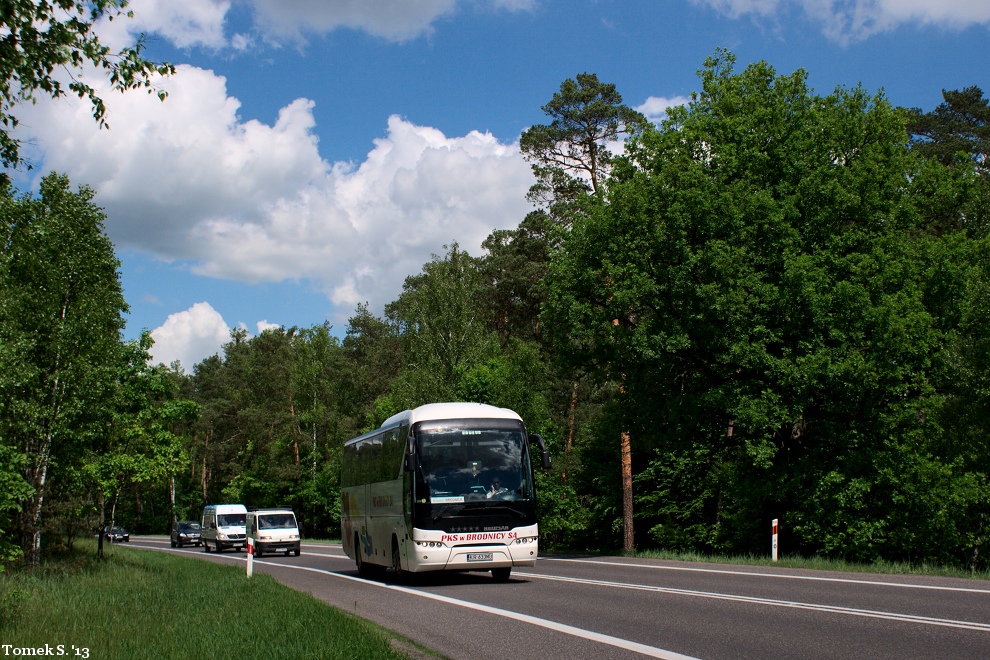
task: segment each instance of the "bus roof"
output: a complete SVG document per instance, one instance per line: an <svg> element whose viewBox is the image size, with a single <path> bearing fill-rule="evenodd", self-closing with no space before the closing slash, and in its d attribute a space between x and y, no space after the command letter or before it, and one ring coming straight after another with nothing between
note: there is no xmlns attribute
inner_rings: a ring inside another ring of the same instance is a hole
<svg viewBox="0 0 990 660"><path fill-rule="evenodd" d="M428 404L396 414L385 420L379 428L347 441L344 445L349 445L375 435L385 429L405 424L410 425L423 421L459 419L508 419L522 421L521 417L511 409L497 407L486 404L462 402L440 403Z"/></svg>
<svg viewBox="0 0 990 660"><path fill-rule="evenodd" d="M411 425L421 421L456 419L489 418L521 420L520 416L510 409L500 408L486 404L462 402L428 404L396 414L389 418L382 424L382 429L403 422Z"/></svg>

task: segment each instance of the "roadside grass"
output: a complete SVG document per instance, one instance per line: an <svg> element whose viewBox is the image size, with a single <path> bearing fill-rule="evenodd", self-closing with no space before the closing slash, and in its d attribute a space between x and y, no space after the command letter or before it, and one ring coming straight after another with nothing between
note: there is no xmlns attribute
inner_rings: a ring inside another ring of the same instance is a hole
<svg viewBox="0 0 990 660"><path fill-rule="evenodd" d="M77 543L75 550L50 559L42 568L11 571L0 576L0 643L16 648L64 647L65 656L107 659L158 658L347 658L398 659L420 654L410 642L303 593L287 588L266 574L256 573L249 581L241 568L160 553L111 547L104 562L97 561L95 543L89 540ZM77 656L73 648L89 650Z"/></svg>
<svg viewBox="0 0 990 660"><path fill-rule="evenodd" d="M629 556L688 562L789 568L822 571L868 573L900 575L915 575L990 580L990 568L974 571L958 567L933 565L926 563L892 562L879 560L869 563L819 557L781 556L776 563L769 557L751 555L727 556L657 550L646 550L624 555Z"/></svg>

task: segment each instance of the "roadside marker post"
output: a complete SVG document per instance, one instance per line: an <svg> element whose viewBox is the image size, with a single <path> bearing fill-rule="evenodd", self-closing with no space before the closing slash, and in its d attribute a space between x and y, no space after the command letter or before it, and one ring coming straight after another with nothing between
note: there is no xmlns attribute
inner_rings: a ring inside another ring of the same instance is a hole
<svg viewBox="0 0 990 660"><path fill-rule="evenodd" d="M246 549L247 553L246 568L247 577L251 578L253 574L254 538L248 535Z"/></svg>
<svg viewBox="0 0 990 660"><path fill-rule="evenodd" d="M778 561L778 519L773 519L772 524L772 561Z"/></svg>

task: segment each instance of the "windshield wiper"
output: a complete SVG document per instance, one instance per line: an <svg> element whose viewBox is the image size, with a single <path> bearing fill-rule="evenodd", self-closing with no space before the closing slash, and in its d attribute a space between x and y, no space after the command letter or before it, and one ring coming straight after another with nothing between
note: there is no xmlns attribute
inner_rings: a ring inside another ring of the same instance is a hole
<svg viewBox="0 0 990 660"><path fill-rule="evenodd" d="M463 505L449 505L440 509L432 518L432 522L435 523L439 520L445 518L451 518L456 517L456 515L463 507ZM451 515L447 515L452 509L457 509Z"/></svg>
<svg viewBox="0 0 990 660"><path fill-rule="evenodd" d="M519 518L525 518L526 514L517 508L503 504L492 504L484 502L467 503L462 507L462 511L466 510L473 514L484 512L507 512Z"/></svg>

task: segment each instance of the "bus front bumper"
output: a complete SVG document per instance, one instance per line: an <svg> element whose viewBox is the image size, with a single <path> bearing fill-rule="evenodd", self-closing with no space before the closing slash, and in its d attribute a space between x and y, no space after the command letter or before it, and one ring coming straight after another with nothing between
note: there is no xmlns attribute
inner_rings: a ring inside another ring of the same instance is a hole
<svg viewBox="0 0 990 660"><path fill-rule="evenodd" d="M505 568L535 565L538 554L538 543L534 541L523 544L514 544L477 545L446 547L431 547L415 546L416 555L409 568L413 572L421 572L447 570L488 570L492 568Z"/></svg>

